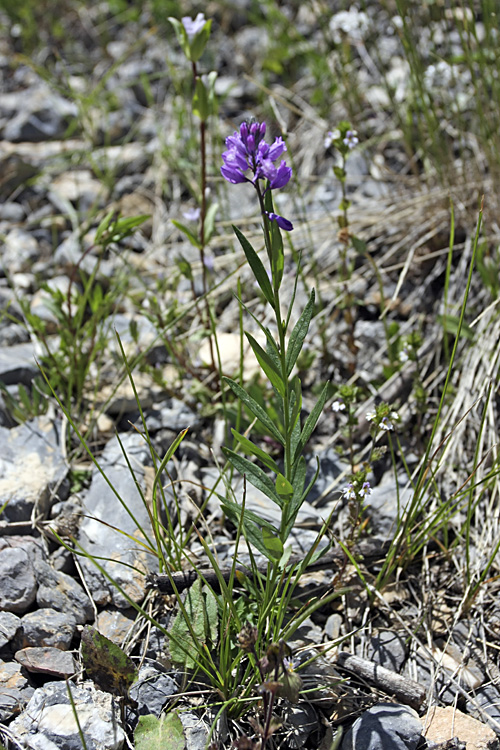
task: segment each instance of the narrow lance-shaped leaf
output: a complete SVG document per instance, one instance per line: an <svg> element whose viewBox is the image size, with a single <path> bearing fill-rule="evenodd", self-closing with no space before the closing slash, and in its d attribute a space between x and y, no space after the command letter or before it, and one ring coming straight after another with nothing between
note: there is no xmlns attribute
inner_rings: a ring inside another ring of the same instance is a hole
<svg viewBox="0 0 500 750"><path fill-rule="evenodd" d="M283 554L283 544L279 537L279 536L272 534L268 529L264 528L262 530L262 536L264 545L273 559L275 560L280 560Z"/></svg>
<svg viewBox="0 0 500 750"><path fill-rule="evenodd" d="M238 432L234 429L231 429L232 434L240 444L247 455L255 455L264 465L275 473L279 472L278 466L274 460L266 452L256 445L243 435Z"/></svg>
<svg viewBox="0 0 500 750"><path fill-rule="evenodd" d="M172 218L172 222L176 228L180 230L188 239L192 245L199 249L200 248L200 244L199 240L193 232L187 226L180 222Z"/></svg>
<svg viewBox="0 0 500 750"><path fill-rule="evenodd" d="M274 423L264 410L240 385L230 378L224 377L223 379L236 395L260 421L268 430L271 436L275 438L280 444L284 446L284 438L276 427Z"/></svg>
<svg viewBox="0 0 500 750"><path fill-rule="evenodd" d="M279 290L283 276L284 264L284 258L283 243L280 229L276 221L270 221L271 249L271 261L273 281L275 289ZM271 190L267 190L264 198L265 210L269 213L274 213L274 208Z"/></svg>
<svg viewBox="0 0 500 750"><path fill-rule="evenodd" d="M321 415L328 393L328 382L324 387L317 402L308 416L304 424L299 441L296 448L294 456L294 460L301 454L315 427Z"/></svg>
<svg viewBox="0 0 500 750"><path fill-rule="evenodd" d="M274 310L274 299L272 287L267 273L262 262L250 243L243 234L237 227L233 226L233 229L240 243L257 282L269 304Z"/></svg>
<svg viewBox="0 0 500 750"><path fill-rule="evenodd" d="M271 383L276 389L281 396L284 396L285 390L285 385L282 380L281 375L273 360L254 338L249 332L244 332L258 361L260 366L268 378Z"/></svg>
<svg viewBox="0 0 500 750"><path fill-rule="evenodd" d="M215 218L219 207L219 203L214 203L209 206L206 215L204 225L204 241L206 245L209 242L212 236L214 230L215 224Z"/></svg>
<svg viewBox="0 0 500 750"><path fill-rule="evenodd" d="M302 348L305 338L307 334L314 309L315 297L314 288L306 305L290 336L286 354L287 375L290 375Z"/></svg>
<svg viewBox="0 0 500 750"><path fill-rule="evenodd" d="M269 560L273 559L271 554L264 544L262 536L262 528L268 528L269 532L277 535L279 531L270 524L254 513L245 509L243 513L243 521L244 535L247 541ZM237 526L240 524L242 511L240 506L230 500L220 497L222 510L231 521Z"/></svg>
<svg viewBox="0 0 500 750"><path fill-rule="evenodd" d="M230 462L241 474L246 476L253 486L261 491L278 506L282 507L283 502L276 492L272 481L261 468L244 457L227 448L223 448L223 453Z"/></svg>

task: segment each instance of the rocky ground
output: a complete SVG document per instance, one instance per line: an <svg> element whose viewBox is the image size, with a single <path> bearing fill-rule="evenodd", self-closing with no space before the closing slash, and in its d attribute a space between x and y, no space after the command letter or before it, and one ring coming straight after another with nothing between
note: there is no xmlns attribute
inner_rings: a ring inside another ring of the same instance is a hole
<svg viewBox="0 0 500 750"><path fill-rule="evenodd" d="M187 750L206 747L213 714L183 690L183 676L171 663L164 634L138 617L130 602L146 605L167 628L176 604L148 583L147 573L158 572L157 562L140 543L151 531L150 498L155 474L138 407L115 332L134 367L134 381L152 445L161 457L181 430L189 428L165 478L166 506L179 535L205 519L221 564L234 558L234 530L224 520L212 488L218 480L225 426L200 310L192 298L202 290L200 257L171 222L194 205L195 124L185 118L184 61L172 33L158 32L146 10L127 24L98 6L64 18L72 53L50 35L29 61L24 57L20 32L7 21L0 42L0 387L0 733L8 747L80 749L81 742L68 693L68 683L89 749L125 748L139 715L160 715L177 701ZM313 284L321 301L302 370L305 411L312 407L318 384L331 379L334 391L349 379L363 389L354 441L359 455L367 457L370 431L365 416L381 398L396 404L400 418L398 431L410 472L418 465L437 401L433 388L443 381L437 356L444 337L439 323L449 230L447 191L408 174L408 158L380 111L369 109L358 127L366 143L347 161L353 231L366 240L380 277L366 259L356 258L348 292L357 300L353 325L355 348L341 306L346 291L337 274L342 250L334 220L341 192L332 177L333 155L324 151L324 135L333 126L307 102L310 70L288 91L272 76L272 97L261 95L259 65L271 43L264 30L251 25L247 6L214 8L215 39L208 63L219 72L220 118L210 145L210 190L220 203L216 232L209 246L209 279L225 375L237 372L239 352L239 306L233 295L238 278L255 315L265 314L230 228L231 221L257 238L255 208L244 185L230 191L218 176L223 140L244 116L267 117L289 133L289 152L294 155L295 185L280 196L282 214L294 218L293 246L287 247L285 296L291 294L297 252L302 252L305 284L298 289L296 308L300 313ZM285 728L279 748L333 748L333 731L343 726L342 748L430 748L458 736L445 747L496 748L500 733L499 620L493 566L489 586L465 609L462 550L447 551L438 532L414 561L377 596L370 598L354 567L343 562L341 584L350 591L303 624L290 646L304 655L338 642L302 673L312 693L297 705L284 707ZM290 538L294 554L307 553L324 519L332 513L332 533L345 539L349 511L340 492L350 471L342 414L327 409L311 442L310 454L320 460L320 475ZM376 464L370 478L374 487L366 513L363 572L373 582L393 534L398 510L411 495L401 463L398 484L387 456ZM82 670L80 639L85 624L125 647L140 668L127 710L112 691L98 689ZM79 390L70 380L73 353L63 326L82 292L81 272L108 296L93 332L78 332L82 359L92 357ZM463 194L457 206L457 225L450 286L456 303L463 293L474 230L473 197ZM150 217L133 235L104 250L94 243L97 226L110 207L125 217L146 214ZM430 393L427 416L419 410L415 361L401 362L402 340L418 327L420 333L418 375ZM442 494L467 478L462 427L449 454L450 473L439 480ZM479 348L465 360L476 384L495 376L494 342L487 357ZM308 573L302 584L304 591L340 583L334 562L331 569ZM249 486L245 505L272 521L277 511L262 494ZM294 10L293 20L308 41L318 34L313 15ZM478 394L473 386L463 392L457 375L458 415L464 415ZM391 355L379 312L386 299L396 346ZM498 341L498 325L489 313L478 324L481 331ZM219 726L216 746L231 747L236 728ZM488 309L488 292L478 283L474 289L475 310ZM380 81L368 65L366 87L374 101ZM477 542L470 545L479 570L489 554ZM54 384L60 403L47 391L39 364ZM395 37L387 32L386 56L396 58ZM203 560L203 547L192 541L191 559ZM182 273L181 257L191 265L192 280ZM235 479L235 494L243 493L241 480ZM481 432L475 421L468 436Z"/></svg>

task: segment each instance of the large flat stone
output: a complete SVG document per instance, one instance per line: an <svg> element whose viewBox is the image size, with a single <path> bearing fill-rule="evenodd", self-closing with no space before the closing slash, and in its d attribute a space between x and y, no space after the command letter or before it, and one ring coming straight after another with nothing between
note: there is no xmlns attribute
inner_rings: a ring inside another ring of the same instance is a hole
<svg viewBox="0 0 500 750"><path fill-rule="evenodd" d="M7 503L0 519L10 521L29 521L34 510L38 517L45 518L59 490L58 499L62 499L61 494L64 490L63 482L68 471L61 447L60 425L47 417L39 417L11 430L0 428L0 444L2 448L0 459L0 507Z"/></svg>

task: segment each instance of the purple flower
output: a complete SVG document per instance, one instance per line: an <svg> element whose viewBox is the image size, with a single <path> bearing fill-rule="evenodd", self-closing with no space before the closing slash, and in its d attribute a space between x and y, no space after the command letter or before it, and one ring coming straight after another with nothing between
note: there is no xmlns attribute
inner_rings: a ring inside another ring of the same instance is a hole
<svg viewBox="0 0 500 750"><path fill-rule="evenodd" d="M257 183L259 179L268 180L267 191L284 187L292 177L292 169L286 165L285 161L281 160L278 165L276 163L287 149L282 137L277 137L271 146L264 139L266 131L266 123L254 122L250 124L243 122L239 129L226 139L227 150L222 153L223 164L221 171L222 176L233 185L249 181L258 189ZM272 221L276 221L281 228L289 231L294 227L287 219L270 212L267 217Z"/></svg>
<svg viewBox="0 0 500 750"><path fill-rule="evenodd" d="M201 210L198 206L194 208L189 208L187 211L183 212L183 217L188 221L193 222L197 222L199 219L201 214Z"/></svg>
<svg viewBox="0 0 500 750"><path fill-rule="evenodd" d="M285 218L275 213L269 212L265 212L270 221L276 221L279 227L287 231L293 230L293 226L291 222Z"/></svg>
<svg viewBox="0 0 500 750"><path fill-rule="evenodd" d="M199 12L195 19L193 19L187 16L182 18L181 20L190 42L198 32L202 29L206 22L204 14Z"/></svg>
<svg viewBox="0 0 500 750"><path fill-rule="evenodd" d="M357 135L357 131L353 130L347 130L343 142L349 149L353 149L359 143L359 139Z"/></svg>

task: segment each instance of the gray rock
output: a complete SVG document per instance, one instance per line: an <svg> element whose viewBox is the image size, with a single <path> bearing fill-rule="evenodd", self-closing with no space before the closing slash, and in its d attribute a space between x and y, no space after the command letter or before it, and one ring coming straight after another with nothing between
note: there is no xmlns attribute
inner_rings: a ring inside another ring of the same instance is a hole
<svg viewBox="0 0 500 750"><path fill-rule="evenodd" d="M4 344L0 349L0 380L6 385L12 385L20 383L26 385L30 384L39 371L35 359L36 352L32 343L22 343L6 346L8 342L2 338Z"/></svg>
<svg viewBox="0 0 500 750"><path fill-rule="evenodd" d="M374 488L366 503L366 514L370 516L370 524L373 534L383 540L392 539L397 520L398 506L398 490L394 479L394 475L390 473L384 476L381 483ZM399 478L399 508L404 508L411 496L411 490L406 490L407 477L404 475Z"/></svg>
<svg viewBox="0 0 500 750"><path fill-rule="evenodd" d="M0 116L6 119L2 123L0 119L0 132L5 140L13 142L25 141L38 142L62 137L71 119L77 115L78 111L76 104L68 101L52 91L48 86L41 81L37 81L31 86L18 92L4 93L0 105Z"/></svg>
<svg viewBox="0 0 500 750"><path fill-rule="evenodd" d="M380 703L365 711L355 722L343 738L341 750L415 750L421 739L423 726L416 712L407 706L389 703Z"/></svg>
<svg viewBox="0 0 500 750"><path fill-rule="evenodd" d="M71 615L78 624L82 624L91 619L94 613L92 605L82 586L70 576L62 572L54 570L50 565L42 561L35 561L35 572L38 583L38 589L36 597L38 606L49 608Z"/></svg>
<svg viewBox="0 0 500 750"><path fill-rule="evenodd" d="M5 612L0 612L0 649L2 648L12 641L16 635L21 623L21 619L13 613L3 611Z"/></svg>
<svg viewBox="0 0 500 750"><path fill-rule="evenodd" d="M42 608L32 612L25 614L21 620L21 629L16 638L16 644L19 649L34 646L51 646L65 651L70 647L76 626L76 620L69 612L59 612L50 608Z"/></svg>
<svg viewBox="0 0 500 750"><path fill-rule="evenodd" d="M367 658L392 671L399 673L406 657L405 640L405 635L389 630L381 630L371 638L368 649Z"/></svg>
<svg viewBox="0 0 500 750"><path fill-rule="evenodd" d="M23 220L25 216L25 211L24 207L20 204L13 201L7 201L0 205L0 221L15 222L19 222Z"/></svg>
<svg viewBox="0 0 500 750"><path fill-rule="evenodd" d="M21 665L14 662L6 662L0 661L0 721L4 721L20 713L33 694L34 690L29 684Z"/></svg>
<svg viewBox="0 0 500 750"><path fill-rule="evenodd" d="M302 705L292 707L286 719L286 728L288 735L287 746L292 750L298 750L304 746L312 733L318 729L319 721L318 715L311 704L305 703Z"/></svg>
<svg viewBox="0 0 500 750"><path fill-rule="evenodd" d="M71 653L53 647L47 646L45 647L29 647L18 650L15 654L16 661L22 665L28 672L46 674L56 678L66 679L74 675L77 670L75 662Z"/></svg>
<svg viewBox="0 0 500 750"><path fill-rule="evenodd" d="M179 717L182 723L186 742L186 747L190 750L205 750L208 738L209 728L201 718L197 714L189 712L179 711Z"/></svg>
<svg viewBox="0 0 500 750"><path fill-rule="evenodd" d="M154 667L148 665L140 669L138 680L134 683L129 692L132 699L136 701L138 705L137 710L140 715L154 714L155 716L159 717L170 696L178 693L179 687L175 681L166 674L159 671Z"/></svg>
<svg viewBox="0 0 500 750"><path fill-rule="evenodd" d="M57 495L57 489L61 489L68 470L61 448L59 427L60 425L47 417L40 417L11 430L0 428L0 444L2 444L2 455L0 459L0 508L4 503L8 503L1 518L10 521L29 521L34 511L38 517L45 517Z"/></svg>
<svg viewBox="0 0 500 750"><path fill-rule="evenodd" d="M187 427L194 430L200 423L200 419L186 404L175 398L169 398L146 413L146 419L149 429L153 431L165 429L176 433Z"/></svg>
<svg viewBox="0 0 500 750"><path fill-rule="evenodd" d="M79 541L88 554L104 557L99 563L133 601L138 602L143 599L145 592L145 578L141 571L145 572L151 564L151 556L146 553L139 543L144 538L143 532L151 538L150 516L139 491L146 492L146 479L144 466L149 460L149 453L141 436L134 433L128 433L121 436L121 442L134 473L133 478L116 436L109 442L100 458L100 466L106 480L97 468L94 469L91 486L83 501L84 517L80 528ZM102 607L111 602L121 609L130 607L130 603L87 558L82 558L81 563L86 582L96 603ZM134 537L139 542L134 544Z"/></svg>
<svg viewBox="0 0 500 750"><path fill-rule="evenodd" d="M0 610L6 610L19 614L25 612L36 599L37 585L31 561L26 551L20 548L6 547L0 551Z"/></svg>
<svg viewBox="0 0 500 750"><path fill-rule="evenodd" d="M40 250L37 242L33 235L20 228L16 227L11 230L5 237L4 242L4 247L2 253L2 267L10 273L12 273L24 270L27 265L37 260Z"/></svg>
<svg viewBox="0 0 500 750"><path fill-rule="evenodd" d="M10 730L19 741L32 750L55 750L60 747L66 750L81 750L82 746L77 723L70 700L66 683L56 682L49 682L44 687L37 689L22 714L11 723ZM70 684L71 693L87 750L121 750L125 741L125 733L120 716L120 712L111 695L94 689L89 684L79 688Z"/></svg>
<svg viewBox="0 0 500 750"><path fill-rule="evenodd" d="M318 454L320 465L320 471L316 482L309 494L307 499L309 503L316 503L321 497L321 505L328 503L332 498L329 491L334 480L343 472L348 468L346 463L341 460L332 447ZM306 483L306 487L312 479L316 470L316 462L313 460L308 468ZM338 495L338 486L336 489L336 502Z"/></svg>
<svg viewBox="0 0 500 750"><path fill-rule="evenodd" d="M500 732L499 728L500 722L500 689L493 683L479 687L473 694L474 702L467 703L467 712L479 720L485 722L484 712L496 723L492 725L498 735ZM479 704L482 710L478 710L475 704Z"/></svg>

